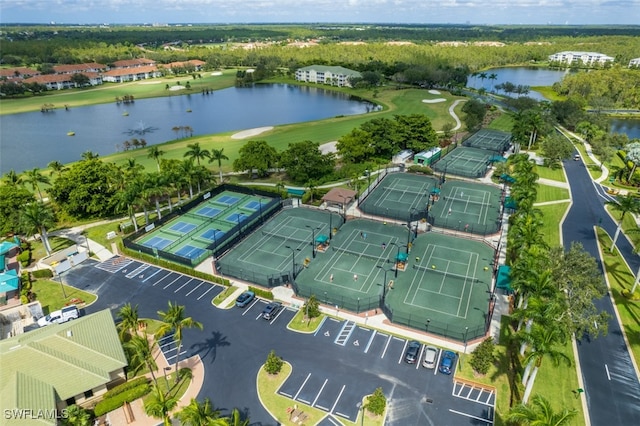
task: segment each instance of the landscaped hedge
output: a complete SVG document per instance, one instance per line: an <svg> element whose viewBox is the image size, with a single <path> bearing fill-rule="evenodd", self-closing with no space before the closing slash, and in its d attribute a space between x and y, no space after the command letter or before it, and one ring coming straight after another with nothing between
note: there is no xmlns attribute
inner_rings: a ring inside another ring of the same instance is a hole
<svg viewBox="0 0 640 426"><path fill-rule="evenodd" d="M138 377L121 384L113 388L108 391L103 395L103 399L111 398L121 393L141 385L149 383L149 379L143 376L142 377Z"/></svg>
<svg viewBox="0 0 640 426"><path fill-rule="evenodd" d="M26 250L21 253L17 256L17 259L20 263L22 267L28 267L31 262L31 252L30 250Z"/></svg>
<svg viewBox="0 0 640 426"><path fill-rule="evenodd" d="M407 171L411 173L420 173L428 175L433 175L434 173L433 169L432 168L428 166L417 165L413 165L408 167Z"/></svg>
<svg viewBox="0 0 640 426"><path fill-rule="evenodd" d="M274 297L272 292L268 290L264 290L256 287L249 286L249 290L254 292L256 296L265 299L270 300L274 300Z"/></svg>
<svg viewBox="0 0 640 426"><path fill-rule="evenodd" d="M111 398L104 399L97 404L94 409L94 413L96 417L100 416L123 406L125 402L131 402L147 394L152 390L149 384L141 384L141 385L120 393Z"/></svg>
<svg viewBox="0 0 640 426"><path fill-rule="evenodd" d="M226 279L201 272L187 266L168 261L167 260L126 248L121 242L118 249L127 256L161 267L208 281L218 283L226 286L230 286L230 281Z"/></svg>
<svg viewBox="0 0 640 426"><path fill-rule="evenodd" d="M32 277L36 279L47 278L52 278L53 274L52 270L48 269L42 269L38 270L35 270L31 272Z"/></svg>

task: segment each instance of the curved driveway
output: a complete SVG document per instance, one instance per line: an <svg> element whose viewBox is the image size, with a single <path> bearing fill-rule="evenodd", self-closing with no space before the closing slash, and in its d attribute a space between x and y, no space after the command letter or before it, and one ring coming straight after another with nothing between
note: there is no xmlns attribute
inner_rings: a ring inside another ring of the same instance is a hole
<svg viewBox="0 0 640 426"><path fill-rule="evenodd" d="M595 301L596 307L609 313L611 317L608 335L592 340L585 338L578 340L578 351L591 425L640 425L640 384L618 322L609 295ZM601 266L599 253L593 227L598 225L605 229L610 235L614 234L617 225L605 211L604 201L610 198L599 184L593 182L582 161L566 161L564 165L571 189L573 204L562 226L563 243L567 250L573 241L582 243L586 251L596 258ZM618 248L634 272L640 265L640 259L627 239L622 234L617 243Z"/></svg>

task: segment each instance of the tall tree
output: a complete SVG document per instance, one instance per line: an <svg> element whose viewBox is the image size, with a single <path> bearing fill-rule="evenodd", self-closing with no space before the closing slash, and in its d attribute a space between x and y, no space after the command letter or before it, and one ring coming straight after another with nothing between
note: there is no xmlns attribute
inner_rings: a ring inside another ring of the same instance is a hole
<svg viewBox="0 0 640 426"><path fill-rule="evenodd" d="M124 337L127 332L132 336L136 335L141 322L138 315L138 305L132 306L131 303L127 303L117 312L117 317L120 321L117 327L119 330L121 339L124 340Z"/></svg>
<svg viewBox="0 0 640 426"><path fill-rule="evenodd" d="M52 227L55 223L54 215L50 208L42 203L38 202L34 202L25 205L23 208L21 218L22 227L28 235L34 235L38 232L42 239L43 244L48 255L51 255L52 251L48 237L47 228Z"/></svg>
<svg viewBox="0 0 640 426"><path fill-rule="evenodd" d="M49 178L42 173L39 168L35 168L24 172L23 177L24 182L31 185L32 189L37 192L41 201L43 201L43 197L40 188L40 184L49 184L50 182Z"/></svg>
<svg viewBox="0 0 640 426"><path fill-rule="evenodd" d="M239 158L236 159L233 164L233 169L236 171L249 171L249 173L256 172L259 177L266 177L270 169L275 165L278 159L277 153L276 149L271 146L264 140L249 140L239 151Z"/></svg>
<svg viewBox="0 0 640 426"><path fill-rule="evenodd" d="M91 426L92 423L91 420L92 415L89 411L75 404L72 404L66 408L65 412L65 416L61 420L62 426Z"/></svg>
<svg viewBox="0 0 640 426"><path fill-rule="evenodd" d="M22 176L21 176L12 169L4 175L2 179L3 184L13 187L16 187L23 184Z"/></svg>
<svg viewBox="0 0 640 426"><path fill-rule="evenodd" d="M210 153L208 150L204 149L200 146L199 142L187 145L188 150L184 153L184 157L190 159L195 160L198 166L200 166L200 161L210 157Z"/></svg>
<svg viewBox="0 0 640 426"><path fill-rule="evenodd" d="M123 346L127 351L130 362L130 368L134 369L134 374L144 366L149 370L155 385L157 385L157 378L155 373L158 369L153 353L152 349L155 342L149 340L149 336L145 333L143 336L137 335L132 335L131 339L123 344Z"/></svg>
<svg viewBox="0 0 640 426"><path fill-rule="evenodd" d="M250 422L250 419L248 418L243 419L240 412L236 407L232 411L231 416L224 419L225 421L225 426L249 426Z"/></svg>
<svg viewBox="0 0 640 426"><path fill-rule="evenodd" d="M302 142L291 143L286 150L281 153L280 162L280 166L286 170L287 174L294 183L301 184L313 179L319 179L333 171L334 165L333 155L329 154L323 155L319 148L318 143L307 140Z"/></svg>
<svg viewBox="0 0 640 426"><path fill-rule="evenodd" d="M549 401L537 393L532 398L531 404L521 404L512 408L509 412L506 417L507 422L519 425L540 426L563 426L569 424L573 418L577 415L577 410L572 410L564 409L560 412L555 412Z"/></svg>
<svg viewBox="0 0 640 426"><path fill-rule="evenodd" d="M209 398L205 398L204 402L201 403L194 398L192 398L189 404L181 409L176 415L181 425L190 426L227 426L223 419L221 419L219 410L213 409L211 402Z"/></svg>
<svg viewBox="0 0 640 426"><path fill-rule="evenodd" d="M171 410L177 406L178 399L172 396L168 393L165 393L155 384L151 393L144 404L145 413L151 417L162 419L164 426L172 426L170 415Z"/></svg>
<svg viewBox="0 0 640 426"><path fill-rule="evenodd" d="M51 175L53 176L54 173L58 175L58 176L62 174L65 170L67 170L65 166L59 161L55 160L48 163L48 166L52 171Z"/></svg>
<svg viewBox="0 0 640 426"><path fill-rule="evenodd" d="M157 145L152 145L154 146L149 147L147 151L148 153L147 157L150 158L154 159L156 161L158 173L160 170L160 159L165 153L164 151L160 149Z"/></svg>
<svg viewBox="0 0 640 426"><path fill-rule="evenodd" d="M620 217L614 236L610 252L613 252L617 242L617 240L621 231L624 218L628 213L635 214L640 213L640 201L632 194L628 194L623 196L619 196L614 200L605 202L605 204L611 206L612 209L620 213Z"/></svg>
<svg viewBox="0 0 640 426"><path fill-rule="evenodd" d="M219 184L223 183L222 167L221 165L223 160L229 160L229 159L224 153L224 148L218 149L213 148L211 151L210 156L209 162L217 162L219 170Z"/></svg>
<svg viewBox="0 0 640 426"><path fill-rule="evenodd" d="M156 333L156 337L161 337L169 333L173 333L173 338L176 343L177 349L175 366L176 376L176 384L179 379L177 372L178 371L179 355L182 342L184 329L193 328L203 329L203 325L189 317L185 317L185 306L174 304L170 301L168 301L168 311L158 311L158 314L162 323Z"/></svg>

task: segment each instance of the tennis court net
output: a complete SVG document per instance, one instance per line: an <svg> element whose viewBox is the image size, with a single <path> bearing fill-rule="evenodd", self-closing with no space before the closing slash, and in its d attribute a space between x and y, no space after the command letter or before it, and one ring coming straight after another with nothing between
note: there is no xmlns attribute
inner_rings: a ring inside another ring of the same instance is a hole
<svg viewBox="0 0 640 426"><path fill-rule="evenodd" d="M391 187L384 187L383 189L396 192L400 192L417 196L425 196L429 194L429 188L425 188L424 192L420 192L402 189Z"/></svg>
<svg viewBox="0 0 640 426"><path fill-rule="evenodd" d="M386 263L390 262L389 257L382 257L369 254L361 252L352 251L344 248L331 246L331 249L334 251L345 254L360 257L362 257L376 261L384 262Z"/></svg>
<svg viewBox="0 0 640 426"><path fill-rule="evenodd" d="M443 196L443 200L445 201L449 201L466 204L472 204L487 207L491 207L491 204L486 202L475 201L470 199L458 198L456 198L448 196Z"/></svg>
<svg viewBox="0 0 640 426"><path fill-rule="evenodd" d="M305 240L305 239L296 238L291 236L285 236L280 234L268 232L269 231L262 231L262 235L281 239L287 241L292 241L300 243L308 244L312 243L311 242L310 238Z"/></svg>
<svg viewBox="0 0 640 426"><path fill-rule="evenodd" d="M436 269L429 267L422 266L413 264L413 269L430 272L463 280L471 283L479 281L479 279L475 277L472 277L464 275L457 274L447 271Z"/></svg>
<svg viewBox="0 0 640 426"><path fill-rule="evenodd" d="M183 237L186 233L173 230L169 228L163 228L162 227L161 232L171 235L179 237Z"/></svg>

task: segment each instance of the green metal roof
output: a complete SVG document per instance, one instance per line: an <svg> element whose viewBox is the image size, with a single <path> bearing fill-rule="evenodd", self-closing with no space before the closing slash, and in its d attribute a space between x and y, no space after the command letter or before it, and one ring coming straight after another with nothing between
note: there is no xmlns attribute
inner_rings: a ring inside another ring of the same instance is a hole
<svg viewBox="0 0 640 426"><path fill-rule="evenodd" d="M62 401L111 381L110 373L128 365L110 311L106 310L61 324L50 325L0 342L0 383L5 384L0 392L3 408L11 409L15 407L45 410L54 410L56 399ZM10 382L14 382L14 386L5 385Z"/></svg>
<svg viewBox="0 0 640 426"><path fill-rule="evenodd" d="M309 71L322 72L324 73L329 72L333 74L353 76L361 76L361 74L357 71L349 69L339 66L312 65L311 66L303 67L298 70L303 71Z"/></svg>

